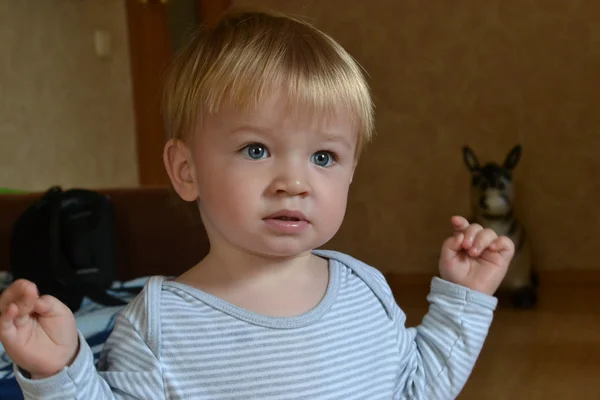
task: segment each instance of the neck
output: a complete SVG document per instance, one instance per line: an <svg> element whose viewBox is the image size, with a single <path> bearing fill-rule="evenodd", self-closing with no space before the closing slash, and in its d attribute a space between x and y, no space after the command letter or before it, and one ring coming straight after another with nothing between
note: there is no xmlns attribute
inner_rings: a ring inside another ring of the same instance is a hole
<svg viewBox="0 0 600 400"><path fill-rule="evenodd" d="M274 276L282 277L290 274L299 269L304 269L311 265L312 259L312 255L310 251L305 252L291 256L281 257L254 253L244 249L234 248L230 246L212 246L211 250L207 256L202 262L207 268L217 268L231 278L240 279L256 279L267 276Z"/></svg>
<svg viewBox="0 0 600 400"><path fill-rule="evenodd" d="M214 287L229 288L238 287L238 285L256 287L279 287L283 282L304 281L318 271L324 265L310 250L293 256L281 257L258 254L218 241L211 241L211 249L207 256L197 265L179 277L177 281L188 282L202 282L208 286Z"/></svg>

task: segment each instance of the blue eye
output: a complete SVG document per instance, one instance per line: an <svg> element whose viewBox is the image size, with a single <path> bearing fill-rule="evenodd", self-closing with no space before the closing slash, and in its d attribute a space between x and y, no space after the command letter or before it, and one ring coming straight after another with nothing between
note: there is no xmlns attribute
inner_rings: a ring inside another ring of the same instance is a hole
<svg viewBox="0 0 600 400"><path fill-rule="evenodd" d="M245 156L254 160L257 160L268 156L268 151L264 145L258 144L252 144L243 148L241 151Z"/></svg>
<svg viewBox="0 0 600 400"><path fill-rule="evenodd" d="M335 163L335 157L331 152L325 151L321 151L314 153L311 158L311 161L317 165L323 167L329 167L334 161Z"/></svg>

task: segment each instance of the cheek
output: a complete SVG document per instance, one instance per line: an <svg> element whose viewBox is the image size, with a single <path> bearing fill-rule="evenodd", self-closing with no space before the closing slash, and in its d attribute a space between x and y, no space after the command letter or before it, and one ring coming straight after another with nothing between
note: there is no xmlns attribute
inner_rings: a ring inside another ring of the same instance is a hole
<svg viewBox="0 0 600 400"><path fill-rule="evenodd" d="M337 181L336 184L332 184L327 187L327 191L319 205L318 231L320 232L321 239L327 242L332 239L339 230L343 222L346 212L347 204L348 186Z"/></svg>
<svg viewBox="0 0 600 400"><path fill-rule="evenodd" d="M322 209L321 212L329 219L338 219L344 216L351 179L349 175L341 175L331 179L329 179L322 184L319 197L321 198L320 205Z"/></svg>
<svg viewBox="0 0 600 400"><path fill-rule="evenodd" d="M261 194L261 184L258 180L257 175L249 173L249 168L241 168L229 163L229 165L217 165L213 164L213 168L204 170L198 170L198 186L201 201L207 211L212 212L216 211L221 213L226 218L229 216L234 217L240 215L243 211L245 207Z"/></svg>

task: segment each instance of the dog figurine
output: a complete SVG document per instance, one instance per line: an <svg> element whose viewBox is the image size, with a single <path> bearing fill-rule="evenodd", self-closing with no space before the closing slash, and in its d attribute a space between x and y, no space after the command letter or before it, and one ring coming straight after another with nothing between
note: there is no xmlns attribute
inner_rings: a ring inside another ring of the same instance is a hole
<svg viewBox="0 0 600 400"><path fill-rule="evenodd" d="M481 166L473 150L467 146L463 147L463 157L466 165L471 174L471 199L472 213L470 222L479 224L485 228L489 228L495 231L497 235L504 235L510 238L515 246L515 253L506 275L498 291L500 296L506 294L515 308L533 308L537 302L537 289L539 277L532 267L531 253L528 237L523 226L515 216L514 203L515 194L512 176L521 156L521 145L516 145L507 155L502 165L493 162L489 162Z"/></svg>

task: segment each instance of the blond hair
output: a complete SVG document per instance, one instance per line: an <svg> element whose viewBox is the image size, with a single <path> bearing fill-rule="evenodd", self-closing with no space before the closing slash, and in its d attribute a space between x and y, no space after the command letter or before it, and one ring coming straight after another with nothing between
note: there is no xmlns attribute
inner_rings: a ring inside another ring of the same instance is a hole
<svg viewBox="0 0 600 400"><path fill-rule="evenodd" d="M373 133L373 106L368 85L358 63L332 38L308 23L295 18L270 12L246 11L234 11L223 15L214 27L202 26L192 35L174 59L167 76L163 101L163 114L167 133L170 138L183 139L191 132L204 114L217 112L222 105L227 103L246 110L257 107L265 97L282 89L287 89L288 102L292 109L302 107L319 116L333 112L336 107L343 107L351 116L358 132L357 155Z"/></svg>

